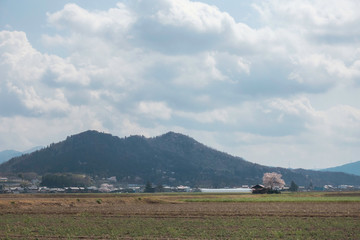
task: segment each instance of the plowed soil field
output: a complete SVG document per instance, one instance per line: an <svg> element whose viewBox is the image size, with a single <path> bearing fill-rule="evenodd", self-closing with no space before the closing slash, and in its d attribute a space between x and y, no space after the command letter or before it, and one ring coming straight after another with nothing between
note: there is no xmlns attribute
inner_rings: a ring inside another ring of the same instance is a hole
<svg viewBox="0 0 360 240"><path fill-rule="evenodd" d="M282 239L360 239L360 193L303 193L301 194L281 194L276 196L243 194L98 194L40 194L0 195L0 239Z"/></svg>

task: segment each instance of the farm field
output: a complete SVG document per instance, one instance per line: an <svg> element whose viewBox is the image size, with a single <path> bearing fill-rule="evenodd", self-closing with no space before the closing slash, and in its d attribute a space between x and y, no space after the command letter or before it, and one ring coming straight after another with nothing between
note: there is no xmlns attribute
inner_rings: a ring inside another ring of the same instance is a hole
<svg viewBox="0 0 360 240"><path fill-rule="evenodd" d="M282 239L360 239L360 192L350 192L348 193L301 193L273 195L235 194L84 194L40 194L0 195L0 239Z"/></svg>

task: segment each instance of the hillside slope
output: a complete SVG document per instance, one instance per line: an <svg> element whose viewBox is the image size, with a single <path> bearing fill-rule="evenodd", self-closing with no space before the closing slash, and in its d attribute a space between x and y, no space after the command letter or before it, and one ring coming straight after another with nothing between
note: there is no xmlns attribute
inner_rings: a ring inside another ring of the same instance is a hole
<svg viewBox="0 0 360 240"><path fill-rule="evenodd" d="M360 176L360 161L359 161L347 164L345 164L340 166L324 169L320 170L322 171L335 172L341 172L349 174L352 174Z"/></svg>
<svg viewBox="0 0 360 240"><path fill-rule="evenodd" d="M239 157L235 157L225 153L217 151L202 144L187 136L181 134L170 132L154 138L147 138L140 136L133 136L122 138L94 131L88 131L69 137L65 140L33 153L14 158L7 162L0 165L0 172L35 172L39 174L62 172L84 173L93 176L105 177L116 176L118 180L131 183L143 183L147 181L151 181L156 184L186 184L194 186L212 187L237 186L244 184L252 184L261 183L264 172L276 171L282 174L284 179L288 183L293 179L297 184L307 186L311 182L316 186L321 186L325 184L356 184L360 183L360 177L341 173L320 172L300 169L296 170L269 167L251 163Z"/></svg>

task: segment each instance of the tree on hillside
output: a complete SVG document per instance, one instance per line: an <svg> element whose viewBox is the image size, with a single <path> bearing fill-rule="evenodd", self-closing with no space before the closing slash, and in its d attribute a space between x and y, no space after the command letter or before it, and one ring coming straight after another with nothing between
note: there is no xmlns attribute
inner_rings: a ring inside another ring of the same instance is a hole
<svg viewBox="0 0 360 240"><path fill-rule="evenodd" d="M285 183L283 179L281 178L282 176L281 174L273 172L269 173L264 173L263 178L263 182L264 186L269 188L272 189L277 188L281 189L280 188L284 187Z"/></svg>
<svg viewBox="0 0 360 240"><path fill-rule="evenodd" d="M61 187L83 187L90 186L92 182L90 178L91 177L89 177L85 175L68 173L50 173L52 174L47 174L42 177L42 179L41 186L52 187L56 187L54 188Z"/></svg>
<svg viewBox="0 0 360 240"><path fill-rule="evenodd" d="M298 191L298 185L293 181L291 181L291 184L289 190L290 191L294 192Z"/></svg>

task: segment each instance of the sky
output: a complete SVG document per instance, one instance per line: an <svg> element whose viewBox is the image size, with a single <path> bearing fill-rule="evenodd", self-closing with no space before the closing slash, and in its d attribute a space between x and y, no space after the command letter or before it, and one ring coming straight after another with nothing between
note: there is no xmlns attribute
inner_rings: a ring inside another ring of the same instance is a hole
<svg viewBox="0 0 360 240"><path fill-rule="evenodd" d="M360 11L360 1L354 0L337 1L333 0L248 0L244 1L226 0L145 0L103 1L81 0L71 1L59 0L55 1L41 0L26 1L16 0L0 0L0 151L10 149L22 151L37 146L44 146L89 129L105 132L121 137L133 135L156 136L172 131L187 135L208 146L262 165L310 169L336 166L360 160Z"/></svg>

